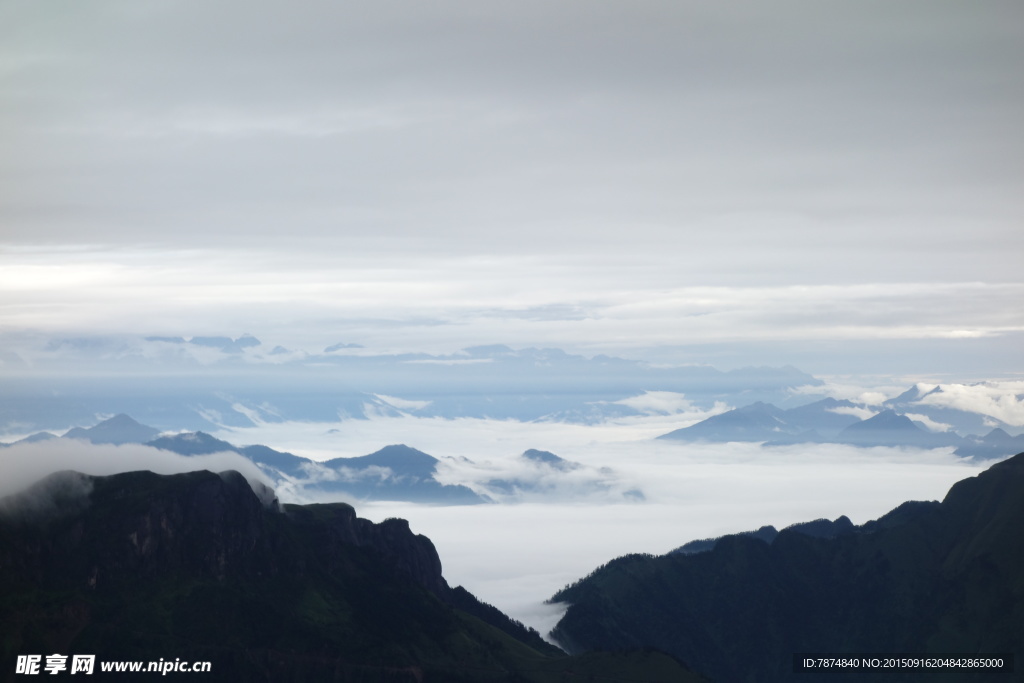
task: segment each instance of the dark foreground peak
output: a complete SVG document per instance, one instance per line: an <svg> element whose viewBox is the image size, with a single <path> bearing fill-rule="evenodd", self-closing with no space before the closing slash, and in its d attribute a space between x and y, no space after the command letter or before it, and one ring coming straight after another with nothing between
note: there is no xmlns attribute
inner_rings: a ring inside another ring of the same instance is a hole
<svg viewBox="0 0 1024 683"><path fill-rule="evenodd" d="M744 534L714 539L693 552L654 556L633 555L614 560L552 598L570 605L553 634L571 652L614 649L628 645L663 649L714 680L775 682L807 680L808 674L792 672L793 652L840 653L1015 653L1020 667L1024 643L1024 456L1019 454L953 486L941 503L905 503L876 521L853 528L845 518L796 526L779 532L770 542ZM928 680L973 681L1004 680L977 669ZM885 674L885 681L922 681L920 671ZM867 680L840 672L829 672L828 681Z"/></svg>
<svg viewBox="0 0 1024 683"><path fill-rule="evenodd" d="M619 669L622 680L697 681L669 656L649 653L568 657L529 630L463 590L450 588L441 573L441 562L430 539L413 533L406 521L395 519L376 524L358 517L346 503L283 507L258 496L239 473L200 472L165 476L140 471L99 478L71 472L54 475L21 494L0 501L0 623L4 624L0 652L11 673L18 655L96 654L98 661L209 661L217 681L537 681L558 681L569 672L584 676Z"/></svg>

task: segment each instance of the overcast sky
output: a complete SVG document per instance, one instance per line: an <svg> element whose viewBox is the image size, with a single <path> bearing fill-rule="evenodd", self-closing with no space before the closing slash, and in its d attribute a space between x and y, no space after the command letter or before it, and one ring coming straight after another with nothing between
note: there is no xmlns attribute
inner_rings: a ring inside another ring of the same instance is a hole
<svg viewBox="0 0 1024 683"><path fill-rule="evenodd" d="M1024 200L1024 6L1015 1L699 2L686 1L336 2L3 0L0 4L0 333L253 334L269 342L315 347L345 340L378 348L450 351L481 342L552 346L677 362L790 363L818 372L886 365L884 372L1020 373L1024 322Z"/></svg>

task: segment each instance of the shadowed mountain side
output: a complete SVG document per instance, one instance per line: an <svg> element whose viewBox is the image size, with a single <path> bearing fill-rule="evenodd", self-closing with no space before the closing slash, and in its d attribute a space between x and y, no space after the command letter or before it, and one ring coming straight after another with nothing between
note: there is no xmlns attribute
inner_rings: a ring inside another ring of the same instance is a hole
<svg viewBox="0 0 1024 683"><path fill-rule="evenodd" d="M377 524L358 518L347 504L278 507L277 502L263 503L238 473L195 472L165 477L142 471L100 478L62 471L24 492L0 501L0 621L4 626L2 661L13 662L17 653L94 652L99 660L167 660L210 661L217 681L513 682L556 683L571 675L586 677L619 671L619 680L699 681L666 656L649 653L566 657L528 630L460 589L450 589L441 574L441 563L430 540L411 532L406 521L393 519ZM2 678L15 680L13 665Z"/></svg>
<svg viewBox="0 0 1024 683"><path fill-rule="evenodd" d="M722 537L706 552L657 556L632 555L614 560L551 598L571 605L552 635L571 652L647 647L664 650L714 680L771 682L805 680L791 670L794 652L1016 653L1018 661L1024 649L1024 454L1020 454L952 487L942 503L905 503L880 519L828 539L809 536L798 528L780 532L771 544L742 535ZM941 680L993 680L991 672L964 671ZM917 671L890 675L886 681L923 680ZM843 674L830 672L829 680L851 680Z"/></svg>

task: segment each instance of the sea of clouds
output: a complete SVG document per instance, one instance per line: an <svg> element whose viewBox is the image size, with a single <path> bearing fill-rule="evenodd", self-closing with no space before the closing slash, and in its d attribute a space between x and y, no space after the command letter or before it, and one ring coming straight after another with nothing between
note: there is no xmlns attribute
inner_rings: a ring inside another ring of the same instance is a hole
<svg viewBox="0 0 1024 683"><path fill-rule="evenodd" d="M798 522L846 515L858 524L878 517L906 500L941 500L952 483L976 474L990 464L961 459L946 449L859 448L836 444L803 444L770 448L751 443L693 444L653 440L666 431L664 416L654 415L593 425L472 419L385 417L336 423L270 423L216 434L232 443L261 443L316 459L369 454L388 444L405 443L441 459L438 476L446 483L461 483L480 490L488 479L499 477L536 481L542 489L500 499L500 504L468 506L431 506L397 502L354 502L360 515L378 521L395 515L409 520L414 531L428 536L439 550L446 578L546 634L562 611L543 602L556 591L615 557L629 553L665 553L693 539L711 537L772 524L779 528ZM540 470L520 455L529 448L547 450L581 466L570 471ZM622 494L635 489L643 493L642 501Z"/></svg>
<svg viewBox="0 0 1024 683"><path fill-rule="evenodd" d="M554 592L617 556L629 553L665 553L689 541L771 525L781 528L797 522L847 515L858 524L880 516L905 500L941 500L952 483L976 474L991 463L960 459L948 449L859 448L834 444L805 444L767 448L752 443L694 444L655 440L655 436L708 415L685 405L674 417L657 413L591 425L504 420L389 417L322 423L300 422L259 423L252 427L225 429L214 435L236 445L261 444L318 460L369 454L388 444L404 443L439 458L438 479L493 494L487 483L496 479L517 482L519 487L493 497L497 503L467 506L436 506L397 502L351 500L360 515L378 522L388 517L408 518L414 532L428 536L438 549L447 579L545 634L561 615L561 607L543 604ZM169 473L201 469L242 471L252 482L271 483L254 464L234 453L189 458L139 445L111 446L61 440L11 446L0 451L0 494L12 493L53 471L70 469L96 475L140 469ZM537 464L521 456L530 448L552 452L576 465L563 468ZM277 486L282 502L311 502L314 498L300 487ZM321 493L315 498L319 503L331 497Z"/></svg>

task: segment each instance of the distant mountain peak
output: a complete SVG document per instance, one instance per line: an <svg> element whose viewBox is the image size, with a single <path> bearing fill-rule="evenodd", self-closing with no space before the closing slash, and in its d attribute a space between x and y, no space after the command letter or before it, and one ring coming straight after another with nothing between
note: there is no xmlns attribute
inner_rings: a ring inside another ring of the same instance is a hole
<svg viewBox="0 0 1024 683"><path fill-rule="evenodd" d="M757 401L737 409L738 411L745 412L761 412L773 415L784 413L784 411L773 404L762 401Z"/></svg>
<svg viewBox="0 0 1024 683"><path fill-rule="evenodd" d="M552 464L556 463L565 462L565 460L558 456L550 452L534 449L529 449L522 454L522 457L530 460Z"/></svg>
<svg viewBox="0 0 1024 683"><path fill-rule="evenodd" d="M328 467L353 466L364 467L368 465L373 465L411 473L417 476L432 476L439 460L433 456L403 444L395 444L386 446L371 454L363 456L335 458L322 463Z"/></svg>
<svg viewBox="0 0 1024 683"><path fill-rule="evenodd" d="M997 427L992 429L989 433L982 437L982 441L988 443L1000 443L1013 440L1012 436L1001 428Z"/></svg>
<svg viewBox="0 0 1024 683"><path fill-rule="evenodd" d="M128 443L143 443L152 439L161 432L157 429L141 424L126 414L120 413L89 428L75 427L64 434L64 438L77 439L89 441L95 444L111 444L118 445Z"/></svg>
<svg viewBox="0 0 1024 683"><path fill-rule="evenodd" d="M938 432L934 433L920 427L910 418L891 409L885 409L873 417L850 425L840 432L838 440L855 445L866 446L908 446L928 448L944 446L955 446L962 442L962 438L954 433Z"/></svg>
<svg viewBox="0 0 1024 683"><path fill-rule="evenodd" d="M183 455L193 456L198 455L205 455L218 452L238 452L237 448L231 444L216 438L211 435L200 431L163 436L146 443L146 445L163 450L168 450Z"/></svg>
<svg viewBox="0 0 1024 683"><path fill-rule="evenodd" d="M847 428L848 430L859 431L869 429L905 430L922 431L914 423L911 419L904 415L898 413L892 409L885 409L872 417L854 424Z"/></svg>
<svg viewBox="0 0 1024 683"><path fill-rule="evenodd" d="M529 449L520 456L533 462L547 465L564 471L576 469L580 467L579 463L572 462L558 456L550 452L534 449Z"/></svg>
<svg viewBox="0 0 1024 683"><path fill-rule="evenodd" d="M123 427L127 426L138 427L143 425L125 413L120 413L98 424L97 427L101 425L105 425L113 427Z"/></svg>
<svg viewBox="0 0 1024 683"><path fill-rule="evenodd" d="M943 393L942 385L932 385L916 383L904 392L897 396L884 402L884 405L900 405L917 402L929 395Z"/></svg>

